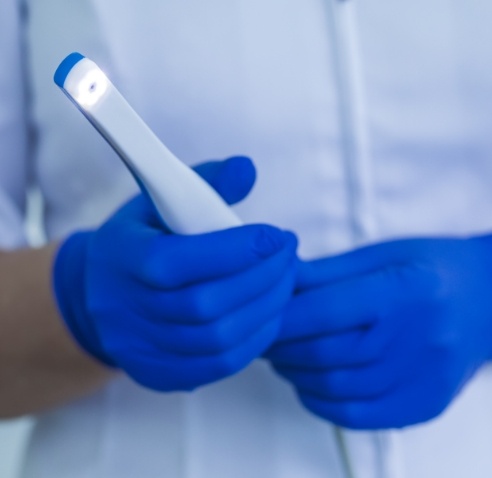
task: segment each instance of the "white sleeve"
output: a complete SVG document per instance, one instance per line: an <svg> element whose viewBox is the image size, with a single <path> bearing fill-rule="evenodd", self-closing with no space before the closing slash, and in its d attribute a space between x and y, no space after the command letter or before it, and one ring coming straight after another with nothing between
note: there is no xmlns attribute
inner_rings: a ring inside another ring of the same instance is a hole
<svg viewBox="0 0 492 478"><path fill-rule="evenodd" d="M0 248L4 249L20 247L26 244L24 229L24 223L26 203L27 175L28 134L26 116L26 90L23 72L22 21L20 2L16 0L0 0L0 7Z"/></svg>

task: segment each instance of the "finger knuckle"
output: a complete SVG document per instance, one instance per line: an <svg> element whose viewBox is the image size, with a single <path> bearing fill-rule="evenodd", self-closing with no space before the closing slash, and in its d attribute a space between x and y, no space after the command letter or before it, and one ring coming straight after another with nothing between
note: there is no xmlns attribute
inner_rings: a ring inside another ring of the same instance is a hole
<svg viewBox="0 0 492 478"><path fill-rule="evenodd" d="M251 243L249 252L252 258L259 259L263 259L275 254L281 250L284 246L285 240L282 234L277 230L269 226L262 225L257 227L256 235L253 242Z"/></svg>
<svg viewBox="0 0 492 478"><path fill-rule="evenodd" d="M169 290L174 288L177 286L176 281L176 276L175 271L171 269L168 265L163 264L157 268L154 262L153 270L150 270L150 266L149 269L148 278L149 282L156 285L162 289Z"/></svg>
<svg viewBox="0 0 492 478"><path fill-rule="evenodd" d="M217 353L229 350L231 348L234 346L234 338L230 331L226 327L221 324L217 324L212 327L209 331L208 338L208 344L211 350Z"/></svg>
<svg viewBox="0 0 492 478"><path fill-rule="evenodd" d="M329 396L338 397L342 396L346 393L347 389L347 385L346 374L343 372L334 372L330 373L324 374L322 382L325 393Z"/></svg>
<svg viewBox="0 0 492 478"><path fill-rule="evenodd" d="M461 342L458 332L448 329L447 323L440 327L440 324L436 324L436 330L432 331L429 338L429 349L434 359L434 363L443 371L449 369L449 365L453 363L457 354L457 352L461 347ZM444 378L448 375L443 372L440 376Z"/></svg>
<svg viewBox="0 0 492 478"><path fill-rule="evenodd" d="M147 250L140 263L140 275L145 282L163 288L172 288L174 285L173 272L166 260L162 260L163 254L162 255L163 246L162 241L156 239L155 239L149 243Z"/></svg>
<svg viewBox="0 0 492 478"><path fill-rule="evenodd" d="M338 424L352 429L359 429L363 427L364 417L358 405L354 403L346 403L341 406L338 418Z"/></svg>
<svg viewBox="0 0 492 478"><path fill-rule="evenodd" d="M418 263L403 268L403 273L406 278L405 284L408 291L412 294L413 300L417 300L424 304L431 304L438 305L446 295L446 290L445 283L439 269L427 263Z"/></svg>
<svg viewBox="0 0 492 478"><path fill-rule="evenodd" d="M242 365L239 360L236 354L229 353L225 353L220 356L217 360L215 364L214 371L214 375L219 379L228 377L237 373L242 367Z"/></svg>
<svg viewBox="0 0 492 478"><path fill-rule="evenodd" d="M217 318L217 309L216 300L212 293L208 293L205 289L198 287L187 297L187 307L191 316L195 319L202 321L210 321Z"/></svg>
<svg viewBox="0 0 492 478"><path fill-rule="evenodd" d="M449 404L450 400L448 394L442 394L439 396L434 398L434 399L427 402L426 410L426 416L422 419L426 421L437 417L442 414Z"/></svg>
<svg viewBox="0 0 492 478"><path fill-rule="evenodd" d="M110 316L114 314L115 310L114 306L105 298L99 294L86 294L85 302L85 306L88 316L92 318L103 318L109 315Z"/></svg>
<svg viewBox="0 0 492 478"><path fill-rule="evenodd" d="M373 340L361 340L357 349L357 354L359 362L369 363L375 361L381 357L386 350L386 345L384 342Z"/></svg>
<svg viewBox="0 0 492 478"><path fill-rule="evenodd" d="M333 361L334 355L332 351L331 351L321 343L317 342L310 346L308 357L310 361L314 364L321 366L328 364Z"/></svg>

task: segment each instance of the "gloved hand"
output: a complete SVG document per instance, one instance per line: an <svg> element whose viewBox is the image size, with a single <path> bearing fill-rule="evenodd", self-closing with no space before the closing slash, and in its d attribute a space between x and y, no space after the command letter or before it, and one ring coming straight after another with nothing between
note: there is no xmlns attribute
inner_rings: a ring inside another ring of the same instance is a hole
<svg viewBox="0 0 492 478"><path fill-rule="evenodd" d="M304 406L315 414L339 425L357 429L373 429L401 427L429 420L443 411L482 364L492 357L492 235L469 239L422 239L394 241L364 248L336 257L302 263L299 268L298 290L284 317L283 327L277 343L266 354L277 371L294 385Z"/></svg>
<svg viewBox="0 0 492 478"><path fill-rule="evenodd" d="M266 225L252 225L206 234L191 236L173 235L164 230L151 204L145 196L139 195L124 206L97 230L73 234L63 243L56 257L54 269L54 287L61 315L75 338L84 349L104 363L120 368L142 385L160 391L190 390L236 373L265 351L276 338L280 327L281 312L290 299L295 281L295 260L296 240L294 235ZM209 163L196 169L230 202L237 201L248 193L254 181L254 168L247 158L233 158L224 162Z"/></svg>

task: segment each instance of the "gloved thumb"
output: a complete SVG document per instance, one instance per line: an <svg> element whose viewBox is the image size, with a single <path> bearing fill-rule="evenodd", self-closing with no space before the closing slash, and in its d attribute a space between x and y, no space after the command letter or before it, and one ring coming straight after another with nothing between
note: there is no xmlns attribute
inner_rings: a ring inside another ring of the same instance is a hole
<svg viewBox="0 0 492 478"><path fill-rule="evenodd" d="M228 204L234 204L245 198L251 190L256 180L256 170L251 159L243 156L236 156L222 161L211 161L197 165L193 169L217 191Z"/></svg>

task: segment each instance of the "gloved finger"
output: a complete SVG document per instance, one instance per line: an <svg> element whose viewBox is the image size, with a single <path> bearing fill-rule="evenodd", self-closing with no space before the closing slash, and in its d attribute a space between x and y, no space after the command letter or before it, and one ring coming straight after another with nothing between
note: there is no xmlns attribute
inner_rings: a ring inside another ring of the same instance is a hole
<svg viewBox="0 0 492 478"><path fill-rule="evenodd" d="M421 241L414 239L390 241L368 246L336 256L310 261L300 261L297 288L303 290L322 286L334 282L351 279L357 276L368 275L382 269L401 265L410 261L419 252Z"/></svg>
<svg viewBox="0 0 492 478"><path fill-rule="evenodd" d="M394 407L391 397L379 398L367 401L351 401L343 402L326 400L318 396L303 392L298 392L299 398L304 407L319 417L344 428L359 430L392 428L395 427L392 416L389 415L389 407Z"/></svg>
<svg viewBox="0 0 492 478"><path fill-rule="evenodd" d="M129 233L135 230L140 232L142 230L151 236L170 232L163 224L150 198L145 193L140 193L130 199L121 207L116 211L103 227L107 230L113 229L115 232L120 228L129 229ZM133 229L130 228L134 225Z"/></svg>
<svg viewBox="0 0 492 478"><path fill-rule="evenodd" d="M429 420L437 416L445 409L448 402L441 403L426 399L420 395L418 391L402 387L396 389L389 393L375 398L363 400L332 401L326 400L318 396L303 392L299 392L299 397L303 405L314 414L335 424L349 429L370 430L396 428L400 428ZM416 402L420 406L413 406Z"/></svg>
<svg viewBox="0 0 492 478"><path fill-rule="evenodd" d="M145 289L145 286L139 285L140 293L136 293L136 306L148 319L158 322L175 322L179 324L201 324L214 321L243 307L260 296L270 291L285 276L291 276L295 269L295 256L296 242L292 235L282 249L274 255L246 270L230 276L208 281L174 290L161 291L154 289ZM290 299L292 292L292 288L289 294Z"/></svg>
<svg viewBox="0 0 492 478"><path fill-rule="evenodd" d="M238 373L266 350L276 338L280 323L280 317L268 322L252 336L237 347L227 351L220 355L190 356L183 356L177 357L173 354L165 353L157 349L152 349L139 352L136 356L134 354L118 355L120 357L124 357L119 364L134 380L146 387L160 391L190 391L202 385L208 384Z"/></svg>
<svg viewBox="0 0 492 478"><path fill-rule="evenodd" d="M179 288L192 284L235 274L247 269L276 254L286 248L291 249L296 240L292 234L267 225L249 225L205 234L187 236L158 234L151 237L141 234L128 240L124 237L120 237L119 243L113 247L121 248L116 257L121 258L118 267L123 269L137 281L162 290Z"/></svg>
<svg viewBox="0 0 492 478"><path fill-rule="evenodd" d="M379 327L376 325L368 329L364 328L356 329L336 334L287 342L276 342L267 352L265 357L272 361L276 366L293 367L300 369L321 370L332 368L348 367L365 364L378 360L387 352L392 336L384 331L374 330Z"/></svg>
<svg viewBox="0 0 492 478"><path fill-rule="evenodd" d="M389 393L403 381L402 371L397 361L387 359L361 366L328 370L303 370L287 367L275 367L276 372L293 384L300 392L314 395L327 400L334 401L359 400L373 398Z"/></svg>
<svg viewBox="0 0 492 478"><path fill-rule="evenodd" d="M242 308L214 322L196 326L179 325L175 323L149 324L147 328L149 334L148 338L158 348L182 355L206 355L219 354L238 346L252 336L268 322L279 316L290 298L295 280L295 274L292 268L271 290L247 304Z"/></svg>
<svg viewBox="0 0 492 478"><path fill-rule="evenodd" d="M248 195L254 184L256 179L256 170L253 163L249 158L242 156L235 156L222 161L211 161L194 166L193 169L217 191L228 204L234 204L242 200Z"/></svg>
<svg viewBox="0 0 492 478"><path fill-rule="evenodd" d="M285 313L282 329L278 339L278 342L338 333L361 327L369 327L376 323L391 307L394 302L400 300L401 292L393 271L384 270L374 274L358 277L354 279L330 284L323 287L308 290L295 296Z"/></svg>

